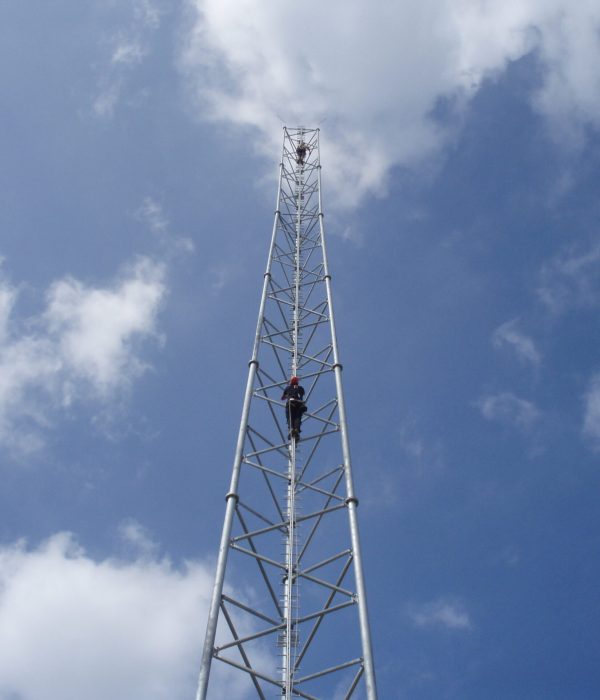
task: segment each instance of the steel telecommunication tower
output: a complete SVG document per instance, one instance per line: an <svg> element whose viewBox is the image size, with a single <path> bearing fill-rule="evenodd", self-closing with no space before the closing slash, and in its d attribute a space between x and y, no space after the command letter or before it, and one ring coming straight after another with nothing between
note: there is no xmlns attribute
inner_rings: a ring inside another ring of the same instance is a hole
<svg viewBox="0 0 600 700"><path fill-rule="evenodd" d="M339 360L323 224L319 130L285 128L275 216L241 418L203 652L197 700L210 697L209 678L212 660L222 661L245 676L258 697L322 699L364 697L375 700L377 695L357 521L357 500L353 484L342 383L342 366ZM282 393L292 375L298 375L306 390L307 411L302 422L302 440L289 439Z"/></svg>

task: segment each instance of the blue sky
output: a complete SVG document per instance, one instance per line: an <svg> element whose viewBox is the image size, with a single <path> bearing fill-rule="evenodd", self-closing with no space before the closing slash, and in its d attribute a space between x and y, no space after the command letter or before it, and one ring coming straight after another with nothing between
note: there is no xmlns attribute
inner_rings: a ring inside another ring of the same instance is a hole
<svg viewBox="0 0 600 700"><path fill-rule="evenodd" d="M137 0L3 2L0 8L0 139L4 163L0 173L0 700L180 700L193 696L208 600L271 226L282 124L321 126L324 199L333 280L380 696L416 700L587 700L598 696L600 425L598 171L600 160L599 1L503 2L380 2L282 3ZM231 698L243 698L242 691L228 684Z"/></svg>

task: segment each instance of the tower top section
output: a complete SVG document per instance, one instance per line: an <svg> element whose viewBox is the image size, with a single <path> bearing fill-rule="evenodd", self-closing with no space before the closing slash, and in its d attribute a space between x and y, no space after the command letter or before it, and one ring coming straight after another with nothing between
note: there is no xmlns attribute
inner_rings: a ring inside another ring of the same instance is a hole
<svg viewBox="0 0 600 700"><path fill-rule="evenodd" d="M304 127L284 127L283 164L286 169L295 169L294 164L297 165L311 167L317 167L320 165L319 150L319 128L311 129Z"/></svg>

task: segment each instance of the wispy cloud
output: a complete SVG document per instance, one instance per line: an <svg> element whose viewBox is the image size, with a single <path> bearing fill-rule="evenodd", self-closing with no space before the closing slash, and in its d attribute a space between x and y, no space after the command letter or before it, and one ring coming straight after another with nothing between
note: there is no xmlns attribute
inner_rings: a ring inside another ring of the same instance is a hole
<svg viewBox="0 0 600 700"><path fill-rule="evenodd" d="M414 625L421 628L434 627L440 627L452 630L467 630L471 628L472 624L470 616L464 604L459 601L442 598L430 602L419 604L412 604L407 606L407 612Z"/></svg>
<svg viewBox="0 0 600 700"><path fill-rule="evenodd" d="M121 77L115 77L109 81L102 81L101 89L94 99L92 108L95 116L99 118L108 118L112 117L118 100L120 96L122 81Z"/></svg>
<svg viewBox="0 0 600 700"><path fill-rule="evenodd" d="M591 379L587 390L584 397L584 412L583 435L587 438L594 449L600 451L600 373L596 373Z"/></svg>
<svg viewBox="0 0 600 700"><path fill-rule="evenodd" d="M519 323L518 319L512 319L499 326L492 334L492 341L495 348L507 348L511 349L522 363L530 365L535 368L539 368L541 361L541 355L537 348L533 339L521 331L518 327Z"/></svg>
<svg viewBox="0 0 600 700"><path fill-rule="evenodd" d="M164 212L161 204L151 197L144 197L142 204L136 213L138 218L148 224L152 231L163 236L167 231L169 226L169 222Z"/></svg>
<svg viewBox="0 0 600 700"><path fill-rule="evenodd" d="M154 29L158 29L162 17L165 11L156 0L134 0L133 4L134 16L141 22L143 26Z"/></svg>
<svg viewBox="0 0 600 700"><path fill-rule="evenodd" d="M510 0L500 3L458 3L447 0L411 0L400 3L334 0L325 4L310 0L303 5L304 17L319 16L319 22L305 23L292 3L267 3L249 0L241 11L236 0L191 0L195 11L184 45L182 66L202 117L255 131L254 147L272 155L279 152L281 119L290 125L315 126L326 119L327 137L323 145L329 183L340 201L352 207L367 194L385 192L388 173L395 166L410 167L437 156L461 118L471 98L486 81L498 77L509 63L535 51L540 79L531 97L532 103L562 133L581 133L587 124L600 125L600 93L595 65L600 64L600 45L597 29L600 24L600 8L594 3L574 3L563 0L541 3L534 0ZM434 116L441 102L452 115L444 120Z"/></svg>
<svg viewBox="0 0 600 700"><path fill-rule="evenodd" d="M444 451L443 446L439 439L430 435L425 438L423 429L414 415L409 415L399 423L396 433L399 441L399 446L410 463L412 475L416 480L423 479L430 481L434 475L438 475L445 470Z"/></svg>
<svg viewBox="0 0 600 700"><path fill-rule="evenodd" d="M148 529L136 520L131 518L122 522L119 527L119 534L124 544L140 558L156 557L159 549L158 545L153 539Z"/></svg>
<svg viewBox="0 0 600 700"><path fill-rule="evenodd" d="M238 278L240 271L238 262L224 262L218 263L211 267L208 273L210 281L210 287L213 294L218 295L228 286Z"/></svg>
<svg viewBox="0 0 600 700"><path fill-rule="evenodd" d="M0 444L14 450L28 452L38 449L43 442L43 429L51 426L55 413L77 401L95 401L105 405L123 395L148 367L143 358L144 343L149 340L158 341L157 316L166 293L165 266L146 258L142 258L124 268L111 286L91 287L72 277L65 277L53 283L46 292L46 307L40 314L24 319L16 318L14 311L18 295L17 289L5 280L0 283Z"/></svg>
<svg viewBox="0 0 600 700"><path fill-rule="evenodd" d="M405 507L421 497L423 492L435 487L446 468L443 443L438 436L430 432L426 434L415 415L408 415L391 428L390 436L399 459L391 467L387 460L382 460L374 455L369 455L370 476L364 487L363 502L368 508L379 509L383 507L396 509Z"/></svg>
<svg viewBox="0 0 600 700"><path fill-rule="evenodd" d="M135 68L141 65L150 52L150 43L153 35L159 27L163 11L155 0L126 0L125 10L129 10L130 18L126 25L118 28L105 42L108 46L109 57L99 68L98 88L92 103L92 113L103 120L112 118L130 77Z"/></svg>
<svg viewBox="0 0 600 700"><path fill-rule="evenodd" d="M486 419L500 422L515 427L523 432L528 432L540 418L540 412L537 408L534 403L518 397L510 392L504 392L494 395L489 395L480 399L477 404L482 414Z"/></svg>
<svg viewBox="0 0 600 700"><path fill-rule="evenodd" d="M111 64L118 64L133 65L141 63L146 54L146 50L139 41L123 38L124 39L116 44L111 59Z"/></svg>
<svg viewBox="0 0 600 700"><path fill-rule="evenodd" d="M136 219L146 225L154 235L160 244L163 253L170 256L182 253L193 253L195 248L193 241L189 237L176 235L171 230L170 222L161 203L152 197L148 195L134 214Z"/></svg>
<svg viewBox="0 0 600 700"><path fill-rule="evenodd" d="M552 313L559 314L573 308L592 308L600 306L600 243L596 243L585 250L576 250L572 248L565 250L542 267L537 293L540 300Z"/></svg>
<svg viewBox="0 0 600 700"><path fill-rule="evenodd" d="M537 48L544 73L542 83L533 96L535 107L543 114L548 116L555 135L561 144L568 140L568 145L579 145L584 141L585 129L589 126L599 127L600 121L600 78L592 65L600 60L600 41L598 31L600 27L600 8L595 2L574 4L564 0L553 0L553 2L538 4L534 24L541 35ZM530 7L538 3L529 2ZM541 22L541 15L546 15Z"/></svg>

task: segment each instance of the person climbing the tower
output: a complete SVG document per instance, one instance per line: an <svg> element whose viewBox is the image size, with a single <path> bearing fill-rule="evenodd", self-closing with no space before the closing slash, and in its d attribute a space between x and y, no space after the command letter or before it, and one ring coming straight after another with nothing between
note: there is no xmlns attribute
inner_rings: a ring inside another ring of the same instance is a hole
<svg viewBox="0 0 600 700"><path fill-rule="evenodd" d="M284 390L281 399L286 401L285 407L287 423L289 431L288 438L292 437L297 441L300 435L301 429L300 430L302 415L307 409L304 400L305 389L299 383L298 377L292 376L289 384Z"/></svg>
<svg viewBox="0 0 600 700"><path fill-rule="evenodd" d="M296 148L297 158L296 160L299 165L304 165L306 154L307 156L308 149L307 145L302 141L301 141Z"/></svg>

